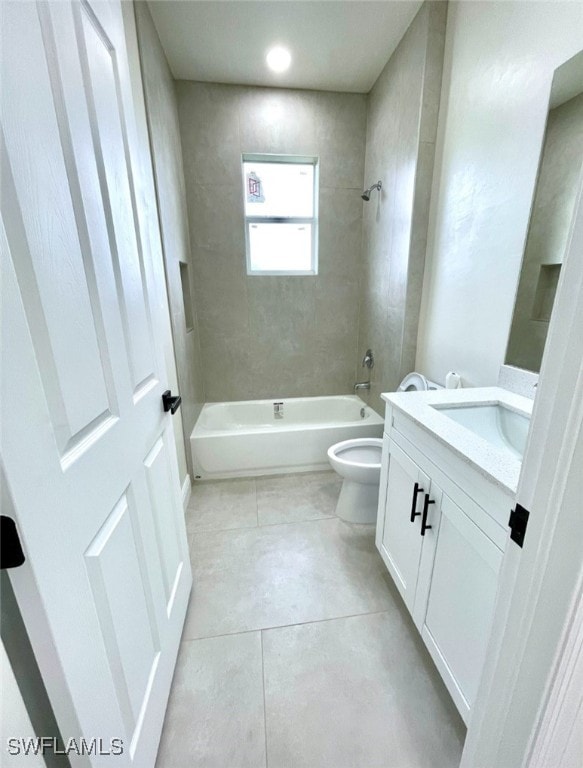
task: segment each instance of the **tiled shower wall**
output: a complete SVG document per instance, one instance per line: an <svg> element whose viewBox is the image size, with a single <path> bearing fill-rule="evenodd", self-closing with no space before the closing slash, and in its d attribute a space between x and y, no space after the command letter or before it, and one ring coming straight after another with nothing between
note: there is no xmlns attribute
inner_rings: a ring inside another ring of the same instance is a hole
<svg viewBox="0 0 583 768"><path fill-rule="evenodd" d="M429 209L442 74L447 2L425 2L368 95L368 116L366 146L365 186L382 179L383 189L380 197L375 193L364 207L358 353L356 364L357 377L366 375L360 366L362 350L371 347L375 355L375 366L372 371L370 392L361 393L374 409L381 410L380 392L395 390L404 376L414 368L427 235Z"/></svg>
<svg viewBox="0 0 583 768"><path fill-rule="evenodd" d="M363 174L365 157L366 95L260 88L177 81L177 91L193 261L193 284L199 321L205 396L207 401L327 395L351 392L354 382L354 360L357 348ZM242 152L311 155L320 158L320 208L319 275L302 277L254 276L246 275L241 156Z"/></svg>

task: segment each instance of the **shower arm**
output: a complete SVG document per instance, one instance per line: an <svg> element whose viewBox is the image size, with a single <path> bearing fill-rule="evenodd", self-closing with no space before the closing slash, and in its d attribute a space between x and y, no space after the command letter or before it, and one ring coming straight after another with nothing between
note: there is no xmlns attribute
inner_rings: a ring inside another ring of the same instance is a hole
<svg viewBox="0 0 583 768"><path fill-rule="evenodd" d="M365 201L370 201L370 193L375 189L380 192L382 188L382 181L380 180L374 184L364 191L361 196Z"/></svg>

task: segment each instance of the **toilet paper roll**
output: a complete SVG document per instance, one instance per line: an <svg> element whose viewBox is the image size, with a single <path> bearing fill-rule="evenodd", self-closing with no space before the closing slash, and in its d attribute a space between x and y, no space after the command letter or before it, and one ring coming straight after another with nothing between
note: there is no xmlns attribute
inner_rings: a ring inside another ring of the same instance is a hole
<svg viewBox="0 0 583 768"><path fill-rule="evenodd" d="M456 389L461 388L461 379L460 375L453 371L447 373L445 380L445 389Z"/></svg>

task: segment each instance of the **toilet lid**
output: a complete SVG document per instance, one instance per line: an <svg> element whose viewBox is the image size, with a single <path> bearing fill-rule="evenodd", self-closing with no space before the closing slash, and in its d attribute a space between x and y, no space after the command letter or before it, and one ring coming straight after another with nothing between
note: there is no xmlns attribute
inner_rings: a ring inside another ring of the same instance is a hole
<svg viewBox="0 0 583 768"><path fill-rule="evenodd" d="M406 376L398 387L398 391L424 391L428 390L428 384L427 380L423 375L416 372L412 372Z"/></svg>

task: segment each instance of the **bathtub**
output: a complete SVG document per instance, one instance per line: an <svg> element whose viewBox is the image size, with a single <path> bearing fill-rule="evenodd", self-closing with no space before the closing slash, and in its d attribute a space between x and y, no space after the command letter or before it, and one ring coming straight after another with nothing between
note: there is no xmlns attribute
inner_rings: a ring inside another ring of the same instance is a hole
<svg viewBox="0 0 583 768"><path fill-rule="evenodd" d="M213 479L313 471L328 469L327 448L340 441L360 437L382 437L383 419L357 396L343 395L337 396L215 403L207 403L203 407L190 438L193 467L196 478ZM282 404L283 418L276 418L274 412L278 404Z"/></svg>

